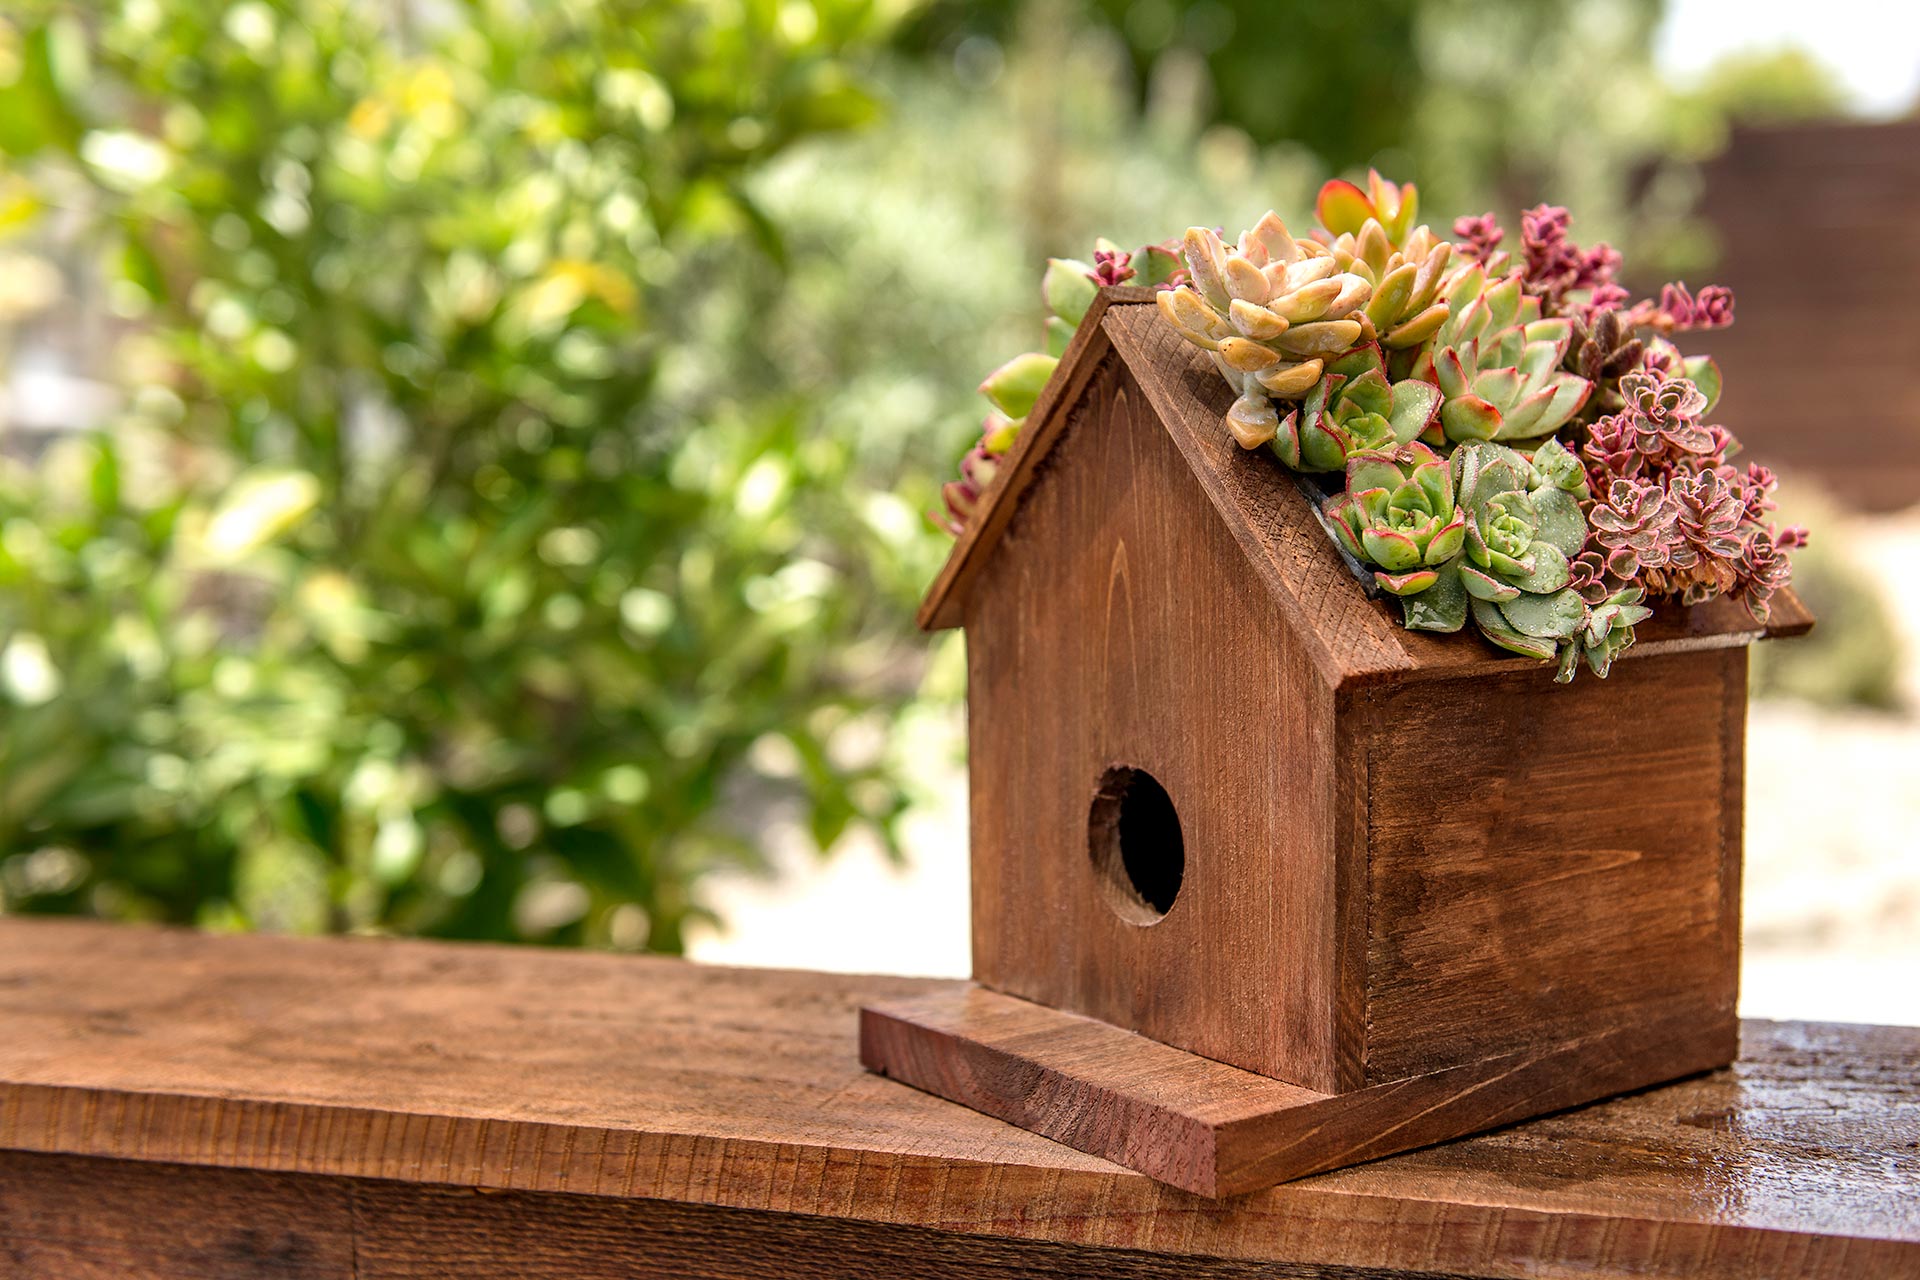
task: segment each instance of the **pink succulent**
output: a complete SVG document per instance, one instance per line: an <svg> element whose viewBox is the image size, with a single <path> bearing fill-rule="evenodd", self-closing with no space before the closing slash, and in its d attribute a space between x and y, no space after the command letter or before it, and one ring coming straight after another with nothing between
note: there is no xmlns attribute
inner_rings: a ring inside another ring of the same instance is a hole
<svg viewBox="0 0 1920 1280"><path fill-rule="evenodd" d="M1731 291L1723 286L1705 286L1695 297L1683 282L1663 285L1654 323L1665 331L1702 330L1722 328L1732 324L1734 317L1734 297Z"/></svg>
<svg viewBox="0 0 1920 1280"><path fill-rule="evenodd" d="M1593 539L1604 553L1606 573L1623 580L1632 580L1644 569L1657 569L1668 564L1679 543L1675 535L1676 512L1660 486L1646 481L1622 478L1613 481L1604 499L1596 502L1588 515Z"/></svg>
<svg viewBox="0 0 1920 1280"><path fill-rule="evenodd" d="M1132 254L1123 250L1113 250L1095 249L1094 254L1094 270L1086 274L1098 286L1118 286L1133 278L1136 273L1131 265Z"/></svg>
<svg viewBox="0 0 1920 1280"><path fill-rule="evenodd" d="M1715 470L1675 475L1668 490L1674 510L1674 527L1680 536L1669 559L1676 568L1691 568L1705 560L1729 561L1740 557L1744 540L1740 532L1744 514L1743 494Z"/></svg>
<svg viewBox="0 0 1920 1280"><path fill-rule="evenodd" d="M1456 219L1453 228L1456 239L1455 250L1484 265L1493 254L1504 237L1504 233L1492 212L1476 216L1463 216Z"/></svg>
<svg viewBox="0 0 1920 1280"><path fill-rule="evenodd" d="M1569 293L1582 290L1592 291L1610 286L1622 262L1620 252L1603 242L1583 251L1568 238L1569 214L1563 207L1542 204L1522 214L1522 240L1526 291L1541 297L1550 312L1559 308ZM1610 288L1608 298L1616 297Z"/></svg>

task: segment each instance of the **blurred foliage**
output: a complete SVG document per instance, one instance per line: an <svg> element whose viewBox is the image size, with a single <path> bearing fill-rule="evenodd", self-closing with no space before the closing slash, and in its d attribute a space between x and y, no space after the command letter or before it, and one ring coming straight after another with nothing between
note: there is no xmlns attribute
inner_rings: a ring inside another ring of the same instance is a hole
<svg viewBox="0 0 1920 1280"><path fill-rule="evenodd" d="M1688 222L1698 185L1687 161L1709 152L1719 139L1718 122L1704 109L1690 111L1656 73L1651 52L1662 0L1401 0L1349 5L1249 0L935 0L906 30L913 47L942 53L963 70L992 67L1014 52L1050 40L1115 48L1135 100L1149 110L1164 96L1200 97L1202 117L1255 148L1276 147L1310 172L1358 174L1370 165L1419 184L1428 218L1443 229L1458 214L1493 210L1507 216L1542 199L1578 208L1589 235L1614 241L1655 275L1702 266L1712 243Z"/></svg>
<svg viewBox="0 0 1920 1280"><path fill-rule="evenodd" d="M1765 50L1743 51L1726 55L1715 62L1689 96L1732 124L1775 125L1832 118L1845 114L1847 106L1846 88L1834 70L1805 50L1790 46Z"/></svg>
<svg viewBox="0 0 1920 1280"><path fill-rule="evenodd" d="M1796 698L1830 707L1856 706L1893 711L1902 705L1901 679L1905 644L1884 597L1863 567L1875 561L1865 547L1875 540L1871 529L1859 527L1860 518L1851 519L1809 479L1789 476L1781 488L1792 491L1793 500L1782 503L1781 519L1814 529L1812 543L1794 554L1793 589L1818 620L1813 630L1803 637L1757 645L1752 649L1751 686L1754 696Z"/></svg>
<svg viewBox="0 0 1920 1280"><path fill-rule="evenodd" d="M86 253L122 333L113 368L134 393L109 430L0 475L0 851L6 907L292 929L353 928L679 949L707 869L757 858L750 817L794 793L822 846L856 823L888 832L905 802L884 729L913 684L893 644L938 544L849 441L818 431L804 400L764 379L717 375L765 365L756 332L719 354L708 299L778 285L787 249L745 185L753 170L800 140L870 121L877 103L853 70L887 31L889 15L863 0L685 5L482 0L415 11L332 0L130 0L120 5L16 4L0 25L0 151L15 204Z"/></svg>

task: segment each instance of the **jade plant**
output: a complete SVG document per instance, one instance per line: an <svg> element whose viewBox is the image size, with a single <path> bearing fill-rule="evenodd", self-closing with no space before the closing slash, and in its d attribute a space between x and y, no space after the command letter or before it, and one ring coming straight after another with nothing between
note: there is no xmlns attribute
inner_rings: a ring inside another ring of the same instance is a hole
<svg viewBox="0 0 1920 1280"><path fill-rule="evenodd" d="M1681 353L1676 336L1732 323L1731 292L1676 283L1637 303L1616 280L1622 257L1608 245L1575 245L1566 210L1544 204L1523 214L1518 249L1502 249L1506 234L1492 214L1455 220L1451 241L1417 222L1418 190L1371 173L1365 188L1336 179L1321 189L1314 235L1296 238L1271 211L1233 242L1205 227L1128 255L1103 242L1092 264L1054 260L1047 269L1050 351L1017 357L982 384L997 411L948 494L949 527L958 532L1099 286L1133 281L1140 261L1167 325L1207 357L1236 394L1223 423L1233 440L1293 471L1318 474L1328 529L1411 629L1454 633L1470 627L1499 647L1554 665L1562 683L1583 663L1602 678L1661 598L1691 605L1729 594L1764 622L1771 597L1790 581L1789 552L1806 543L1806 531L1769 522L1775 478L1763 466L1734 467L1735 437L1709 418L1722 384L1709 356Z"/></svg>

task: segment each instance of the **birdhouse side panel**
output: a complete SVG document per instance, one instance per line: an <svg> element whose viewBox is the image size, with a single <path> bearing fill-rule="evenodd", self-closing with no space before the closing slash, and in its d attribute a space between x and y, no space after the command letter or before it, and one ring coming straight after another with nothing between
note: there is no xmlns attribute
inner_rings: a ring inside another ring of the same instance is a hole
<svg viewBox="0 0 1920 1280"><path fill-rule="evenodd" d="M1111 358L1093 380L967 602L975 978L992 989L1097 1018L1232 1065L1326 1092L1359 1084L1364 882L1335 886L1334 696L1123 364ZM1167 808L1177 826L1181 869L1169 889Z"/></svg>
<svg viewBox="0 0 1920 1280"><path fill-rule="evenodd" d="M1736 648L1647 657L1617 664L1609 678L1555 688L1544 671L1411 683L1353 696L1366 747L1369 934L1367 957L1367 1079L1372 1083L1427 1073L1490 1057L1641 1027L1655 1043L1678 1027L1724 1026L1728 1061L1735 1055L1746 649Z"/></svg>

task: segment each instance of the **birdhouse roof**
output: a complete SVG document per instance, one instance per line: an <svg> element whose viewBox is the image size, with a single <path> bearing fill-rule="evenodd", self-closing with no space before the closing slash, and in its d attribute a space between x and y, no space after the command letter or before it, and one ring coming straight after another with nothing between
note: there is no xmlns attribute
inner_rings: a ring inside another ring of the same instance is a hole
<svg viewBox="0 0 1920 1280"><path fill-rule="evenodd" d="M1303 637L1328 683L1337 686L1370 680L1532 667L1537 662L1464 637L1404 630L1391 603L1368 592L1321 523L1317 508L1295 476L1261 452L1240 450L1222 424L1232 393L1208 361L1161 320L1148 288L1102 288L921 607L918 622L928 631L959 626L970 587L990 563L1026 492L1046 480L1043 464L1064 433L1071 410L1099 378L1115 376L1114 361L1124 365L1259 578ZM1690 608L1664 602L1637 630L1638 641L1622 658L1691 649L1733 647L1765 637L1801 634L1813 619L1791 591L1775 595L1770 622L1760 625L1734 600L1723 598Z"/></svg>

